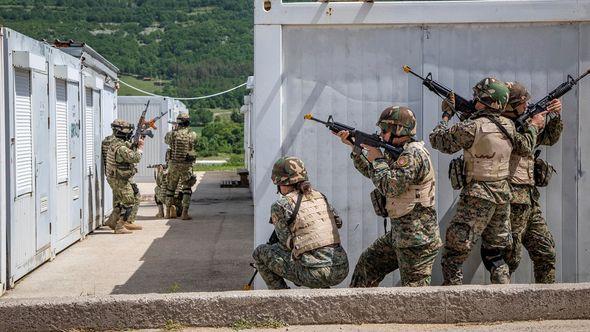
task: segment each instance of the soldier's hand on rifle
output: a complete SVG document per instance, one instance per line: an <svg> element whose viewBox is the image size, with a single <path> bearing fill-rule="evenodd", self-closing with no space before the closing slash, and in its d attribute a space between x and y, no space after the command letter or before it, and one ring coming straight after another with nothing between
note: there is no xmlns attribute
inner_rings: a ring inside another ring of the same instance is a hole
<svg viewBox="0 0 590 332"><path fill-rule="evenodd" d="M373 162L376 159L380 158L384 158L384 157L381 150L378 148L362 144L361 147L367 151L367 159L369 162Z"/></svg>
<svg viewBox="0 0 590 332"><path fill-rule="evenodd" d="M353 145L348 139L349 135L350 135L349 131L346 131L344 130L334 134L336 135L341 139L342 143L343 143L352 147Z"/></svg>
<svg viewBox="0 0 590 332"><path fill-rule="evenodd" d="M143 150L145 139L144 137L140 137L138 140L137 144L137 148L140 150Z"/></svg>
<svg viewBox="0 0 590 332"><path fill-rule="evenodd" d="M539 130L543 129L545 125L545 114L548 112L546 111L534 115L531 119L531 124Z"/></svg>
<svg viewBox="0 0 590 332"><path fill-rule="evenodd" d="M560 115L562 110L562 105L560 100L558 99L554 99L548 104L547 108L547 112L550 113L555 113L556 115Z"/></svg>
<svg viewBox="0 0 590 332"><path fill-rule="evenodd" d="M447 121L452 118L455 112L455 95L452 91L450 95L448 98L443 99L441 106L441 107L443 114L443 120Z"/></svg>

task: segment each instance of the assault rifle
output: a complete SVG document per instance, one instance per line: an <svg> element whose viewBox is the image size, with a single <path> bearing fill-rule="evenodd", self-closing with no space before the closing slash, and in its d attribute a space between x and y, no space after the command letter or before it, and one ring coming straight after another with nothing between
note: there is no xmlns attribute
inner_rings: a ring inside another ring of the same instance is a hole
<svg viewBox="0 0 590 332"><path fill-rule="evenodd" d="M147 167L148 169L153 168L158 168L160 166L164 167L167 165L165 164L151 164L153 165L148 165Z"/></svg>
<svg viewBox="0 0 590 332"><path fill-rule="evenodd" d="M590 68L587 71L575 79L570 75L568 75L566 81L558 86L542 99L534 104L528 105L526 111L515 120L516 126L519 130L523 128L526 121L536 115L545 111L548 105L552 100L557 99L561 97L570 91L579 81L590 73Z"/></svg>
<svg viewBox="0 0 590 332"><path fill-rule="evenodd" d="M331 114L328 118L326 122L313 117L311 114L307 114L303 117L308 120L312 120L323 124L334 133L337 133L341 131L349 131L348 141L354 145L355 153L359 153L362 148L361 145L365 145L383 149L397 159L403 151L403 148L394 146L383 141L378 134L370 134L357 130L354 128L341 123L335 122Z"/></svg>
<svg viewBox="0 0 590 332"><path fill-rule="evenodd" d="M250 266L255 269L255 271L253 275L249 281L248 284L243 286L243 290L250 290L252 289L252 285L256 276L258 273L258 269L257 269L255 264L250 262ZM267 242L268 245L273 244L279 242L278 237L275 230L273 232Z"/></svg>
<svg viewBox="0 0 590 332"><path fill-rule="evenodd" d="M167 114L167 111L161 113L157 116L148 121L144 120L149 107L150 101L149 100L138 121L137 128L133 136L132 142L136 145L140 138L147 136L151 138L155 137L151 129L157 130L156 124L163 116Z"/></svg>
<svg viewBox="0 0 590 332"><path fill-rule="evenodd" d="M423 77L412 71L411 67L404 65L403 68L404 72L411 74L421 80L423 85L440 97L444 99L449 98L453 91L432 79L432 73L428 73L426 77ZM455 95L455 112L461 121L468 119L470 115L476 111L473 102L466 99L456 94Z"/></svg>

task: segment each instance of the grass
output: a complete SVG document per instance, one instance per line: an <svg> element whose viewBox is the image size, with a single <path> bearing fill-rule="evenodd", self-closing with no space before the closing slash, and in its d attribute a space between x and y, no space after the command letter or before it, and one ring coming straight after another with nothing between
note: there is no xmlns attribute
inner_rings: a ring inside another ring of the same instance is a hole
<svg viewBox="0 0 590 332"><path fill-rule="evenodd" d="M151 93L160 94L162 93L161 87L154 85L155 79L151 81L144 81L141 79L136 78L132 76L122 75L118 77L123 81L138 88L146 91ZM131 96L142 95L142 93L130 88L123 84L120 84L120 88L118 92L118 96ZM165 81L164 81L166 85L170 81Z"/></svg>
<svg viewBox="0 0 590 332"><path fill-rule="evenodd" d="M235 331L257 328L279 328L284 327L289 325L279 320L269 319L261 321L253 321L246 319L240 319L232 324L232 329L237 330Z"/></svg>
<svg viewBox="0 0 590 332"><path fill-rule="evenodd" d="M177 322L175 322L172 320L167 320L165 324L164 329L168 331L175 331L184 329L185 326Z"/></svg>
<svg viewBox="0 0 590 332"><path fill-rule="evenodd" d="M180 292L181 288L181 287L178 283L174 282L168 289L168 293L175 293Z"/></svg>
<svg viewBox="0 0 590 332"><path fill-rule="evenodd" d="M225 160L229 161L225 164L217 165L212 165L196 164L192 167L194 171L235 171L238 169L245 167L244 163L244 159L243 155L239 154L219 154L215 156L203 157L196 158L199 160Z"/></svg>

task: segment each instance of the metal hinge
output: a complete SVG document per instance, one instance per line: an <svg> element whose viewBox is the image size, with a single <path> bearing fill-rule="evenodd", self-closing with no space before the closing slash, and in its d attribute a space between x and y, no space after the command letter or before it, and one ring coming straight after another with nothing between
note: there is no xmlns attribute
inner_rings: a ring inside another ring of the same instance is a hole
<svg viewBox="0 0 590 332"><path fill-rule="evenodd" d="M48 129L51 129L50 122L50 118L48 115L47 121L48 125Z"/></svg>
<svg viewBox="0 0 590 332"><path fill-rule="evenodd" d="M79 210L80 219L82 219L83 215L82 217L82 209Z"/></svg>
<svg viewBox="0 0 590 332"><path fill-rule="evenodd" d="M49 234L52 234L52 224L50 221L49 226Z"/></svg>

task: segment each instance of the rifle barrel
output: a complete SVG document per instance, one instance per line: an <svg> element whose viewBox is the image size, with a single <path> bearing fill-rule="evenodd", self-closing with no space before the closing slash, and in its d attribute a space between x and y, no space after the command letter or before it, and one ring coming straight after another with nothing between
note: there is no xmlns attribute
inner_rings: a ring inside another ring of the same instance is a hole
<svg viewBox="0 0 590 332"><path fill-rule="evenodd" d="M421 76L413 71L410 66L404 65L403 68L404 72L411 74L420 79L424 81L427 80Z"/></svg>
<svg viewBox="0 0 590 332"><path fill-rule="evenodd" d="M304 115L304 119L309 120L315 121L321 123L325 125L327 125L327 122L313 117L309 112L308 114Z"/></svg>

